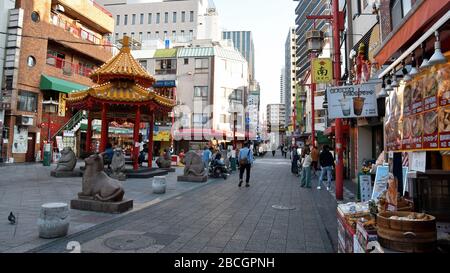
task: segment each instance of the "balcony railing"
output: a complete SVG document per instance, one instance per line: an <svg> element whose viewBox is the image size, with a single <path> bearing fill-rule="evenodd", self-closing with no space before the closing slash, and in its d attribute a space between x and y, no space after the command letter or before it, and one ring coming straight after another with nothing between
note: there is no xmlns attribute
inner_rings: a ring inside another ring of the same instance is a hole
<svg viewBox="0 0 450 273"><path fill-rule="evenodd" d="M86 30L67 20L62 18L56 14L52 14L51 22L52 24L61 28L69 32L75 36L84 40L86 40L98 45L103 45L104 48L110 51L113 49L109 40L98 35L92 32Z"/></svg>
<svg viewBox="0 0 450 273"><path fill-rule="evenodd" d="M68 76L72 76L73 74L77 74L82 76L87 77L92 73L93 69L83 65L74 64L63 59L57 57L50 54L47 54L47 58L46 62L47 64L55 67L62 70L63 74Z"/></svg>

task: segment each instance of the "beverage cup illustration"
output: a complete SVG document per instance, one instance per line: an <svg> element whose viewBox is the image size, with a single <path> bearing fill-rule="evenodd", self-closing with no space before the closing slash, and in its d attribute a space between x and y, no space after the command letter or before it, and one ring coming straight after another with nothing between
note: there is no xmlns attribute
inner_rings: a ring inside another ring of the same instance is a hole
<svg viewBox="0 0 450 273"><path fill-rule="evenodd" d="M354 112L356 116L361 116L361 115L363 111L364 106L365 98L361 97L354 97L353 100Z"/></svg>
<svg viewBox="0 0 450 273"><path fill-rule="evenodd" d="M351 112L351 102L350 98L348 98L344 97L344 98L339 100L344 117L345 116L350 116Z"/></svg>

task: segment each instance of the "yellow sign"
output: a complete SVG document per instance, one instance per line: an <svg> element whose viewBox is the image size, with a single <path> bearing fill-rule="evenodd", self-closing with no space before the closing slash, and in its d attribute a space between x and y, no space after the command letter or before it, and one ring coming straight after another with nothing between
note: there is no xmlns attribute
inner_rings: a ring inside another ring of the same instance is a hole
<svg viewBox="0 0 450 273"><path fill-rule="evenodd" d="M328 58L316 58L318 59L313 59L312 63L313 81L315 83L322 83L327 84L332 82L333 80L333 75L332 60Z"/></svg>
<svg viewBox="0 0 450 273"><path fill-rule="evenodd" d="M63 117L65 116L66 112L66 94L62 93L59 93L59 103L58 112L58 116Z"/></svg>
<svg viewBox="0 0 450 273"><path fill-rule="evenodd" d="M153 140L157 142L169 142L170 140L170 131L160 131L156 134L154 134L154 138Z"/></svg>

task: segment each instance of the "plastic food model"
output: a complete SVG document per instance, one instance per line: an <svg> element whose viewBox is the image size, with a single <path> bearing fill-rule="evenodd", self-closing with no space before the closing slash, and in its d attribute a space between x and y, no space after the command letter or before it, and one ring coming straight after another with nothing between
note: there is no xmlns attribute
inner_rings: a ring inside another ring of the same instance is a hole
<svg viewBox="0 0 450 273"><path fill-rule="evenodd" d="M439 113L439 131L442 132L450 132L450 107L446 107L448 108L442 108Z"/></svg>

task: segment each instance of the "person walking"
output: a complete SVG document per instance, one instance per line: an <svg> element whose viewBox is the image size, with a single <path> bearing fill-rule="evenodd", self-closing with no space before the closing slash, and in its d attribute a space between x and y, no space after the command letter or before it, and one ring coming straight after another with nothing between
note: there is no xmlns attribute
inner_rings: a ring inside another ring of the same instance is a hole
<svg viewBox="0 0 450 273"><path fill-rule="evenodd" d="M322 169L320 175L317 190L321 190L322 186L322 182L325 174L327 174L327 179L328 177L327 184L327 190L329 191L331 188L332 177L332 173L334 165L334 160L333 156L329 150L330 149L328 145L325 145L322 152L320 154L320 165Z"/></svg>
<svg viewBox="0 0 450 273"><path fill-rule="evenodd" d="M314 176L317 176L316 172L318 171L319 153L319 151L316 146L312 146L311 152L312 164L312 171Z"/></svg>
<svg viewBox="0 0 450 273"><path fill-rule="evenodd" d="M243 149L240 149L238 158L240 171L239 178L239 187L242 187L243 181L243 177L245 171L246 173L246 187L250 187L250 174L252 165L254 161L254 158L252 150L250 148L250 143L246 143L246 144Z"/></svg>
<svg viewBox="0 0 450 273"><path fill-rule="evenodd" d="M205 146L202 156L203 164L204 164L204 168L207 169L209 167L209 163L212 157L212 153L208 146Z"/></svg>
<svg viewBox="0 0 450 273"><path fill-rule="evenodd" d="M282 147L285 159L287 159L287 156L288 150L287 146L283 146L283 149Z"/></svg>
<svg viewBox="0 0 450 273"><path fill-rule="evenodd" d="M302 161L301 184L301 187L311 188L311 170L312 160L309 148L305 148L304 153L305 156L304 157Z"/></svg>
<svg viewBox="0 0 450 273"><path fill-rule="evenodd" d="M291 166L291 172L296 175L298 176L299 175L298 162L300 159L300 155L299 155L297 150L297 146L294 146L291 150L291 159L292 157Z"/></svg>

